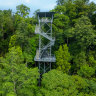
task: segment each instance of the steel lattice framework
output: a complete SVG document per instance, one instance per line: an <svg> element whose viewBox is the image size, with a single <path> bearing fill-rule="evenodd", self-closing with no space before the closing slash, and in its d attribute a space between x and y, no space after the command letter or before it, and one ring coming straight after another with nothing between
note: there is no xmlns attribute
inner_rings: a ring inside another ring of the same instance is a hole
<svg viewBox="0 0 96 96"><path fill-rule="evenodd" d="M35 34L39 34L39 48L36 52L36 56L35 56L34 60L38 62L40 74L42 75L44 73L50 70L51 70L51 63L56 61L56 60L55 56L51 54L51 49L53 48L51 48L54 44L55 40L56 39L52 37L52 24L53 20L54 12L39 12L37 13L39 24L40 25L36 25L35 32Z"/></svg>

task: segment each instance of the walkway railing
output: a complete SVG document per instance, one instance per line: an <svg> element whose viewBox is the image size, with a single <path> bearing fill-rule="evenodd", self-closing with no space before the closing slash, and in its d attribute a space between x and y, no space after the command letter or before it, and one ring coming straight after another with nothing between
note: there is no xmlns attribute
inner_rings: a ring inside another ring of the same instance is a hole
<svg viewBox="0 0 96 96"><path fill-rule="evenodd" d="M52 22L52 20L51 19L43 18L39 20L41 21L39 22Z"/></svg>

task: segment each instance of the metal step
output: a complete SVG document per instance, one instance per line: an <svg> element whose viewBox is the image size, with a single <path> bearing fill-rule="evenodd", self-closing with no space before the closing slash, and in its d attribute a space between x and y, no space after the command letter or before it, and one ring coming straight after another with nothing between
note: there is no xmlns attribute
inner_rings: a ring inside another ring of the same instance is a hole
<svg viewBox="0 0 96 96"><path fill-rule="evenodd" d="M35 30L35 34L39 34L51 41L55 41L55 38L53 38L49 36L44 32L41 32L39 26L36 26Z"/></svg>
<svg viewBox="0 0 96 96"><path fill-rule="evenodd" d="M49 42L48 44L44 46L41 50L45 50L49 47L54 45L54 42Z"/></svg>

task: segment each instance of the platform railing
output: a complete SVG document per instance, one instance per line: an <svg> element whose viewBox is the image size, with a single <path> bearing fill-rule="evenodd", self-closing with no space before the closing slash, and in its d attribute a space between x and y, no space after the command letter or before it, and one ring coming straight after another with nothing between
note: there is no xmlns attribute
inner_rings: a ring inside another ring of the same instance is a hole
<svg viewBox="0 0 96 96"><path fill-rule="evenodd" d="M39 22L52 22L52 19L45 18L43 18L39 20L41 21Z"/></svg>
<svg viewBox="0 0 96 96"><path fill-rule="evenodd" d="M49 62L56 62L56 60L55 56L44 57L42 58L38 58L35 56L34 60L37 61L47 62L45 61Z"/></svg>

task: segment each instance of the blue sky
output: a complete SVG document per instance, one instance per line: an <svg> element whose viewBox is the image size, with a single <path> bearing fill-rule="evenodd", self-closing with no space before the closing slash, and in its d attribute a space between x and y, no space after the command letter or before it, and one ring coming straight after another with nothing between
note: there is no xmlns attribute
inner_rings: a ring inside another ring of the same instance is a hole
<svg viewBox="0 0 96 96"><path fill-rule="evenodd" d="M16 10L16 6L22 4L22 3L30 8L31 12L30 13L31 16L33 14L35 10L40 9L40 11L48 11L52 9L56 6L56 1L58 0L0 0L0 10L8 9L12 9L13 12L17 11ZM96 0L91 0L89 1L94 1L96 4Z"/></svg>

